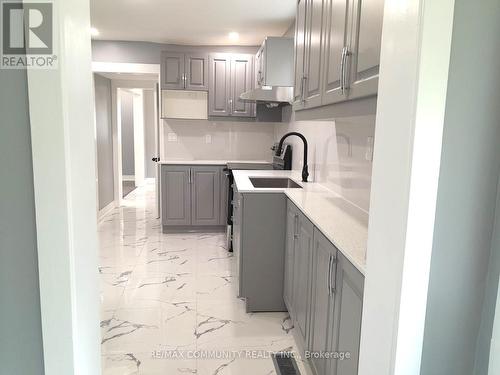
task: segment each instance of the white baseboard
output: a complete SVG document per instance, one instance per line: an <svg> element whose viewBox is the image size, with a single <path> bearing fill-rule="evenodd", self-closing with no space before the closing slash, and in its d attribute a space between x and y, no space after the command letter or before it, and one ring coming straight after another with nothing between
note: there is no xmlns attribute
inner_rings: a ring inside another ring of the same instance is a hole
<svg viewBox="0 0 500 375"><path fill-rule="evenodd" d="M106 215L110 212L117 206L116 201L113 201L111 202L100 210L99 209L98 216L98 222L102 221Z"/></svg>
<svg viewBox="0 0 500 375"><path fill-rule="evenodd" d="M122 178L123 181L135 181L135 176L133 175L123 175Z"/></svg>

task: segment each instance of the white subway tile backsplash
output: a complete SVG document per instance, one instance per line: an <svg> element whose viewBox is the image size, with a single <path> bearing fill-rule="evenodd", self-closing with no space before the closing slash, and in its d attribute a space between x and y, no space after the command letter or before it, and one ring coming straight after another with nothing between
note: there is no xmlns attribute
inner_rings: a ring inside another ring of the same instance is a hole
<svg viewBox="0 0 500 375"><path fill-rule="evenodd" d="M309 163L310 179L321 183L364 210L369 210L374 137L375 131L375 116L370 116L324 121L295 121L292 113L288 123L261 123L251 122L188 120L163 120L163 133L168 141L171 134L176 134L176 142L164 142L162 159L170 159L265 160L271 160L272 155L270 149L271 145L279 140L283 134L292 131L300 132L307 138L309 145ZM301 170L303 157L302 141L297 137L291 137L286 140L293 145L293 170Z"/></svg>

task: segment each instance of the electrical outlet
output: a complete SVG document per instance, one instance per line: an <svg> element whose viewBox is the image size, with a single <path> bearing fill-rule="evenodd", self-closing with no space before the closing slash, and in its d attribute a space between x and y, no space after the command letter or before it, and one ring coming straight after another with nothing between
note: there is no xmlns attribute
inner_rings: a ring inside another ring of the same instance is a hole
<svg viewBox="0 0 500 375"><path fill-rule="evenodd" d="M211 144L212 142L212 136L209 134L208 133L205 137L205 140L206 144Z"/></svg>
<svg viewBox="0 0 500 375"><path fill-rule="evenodd" d="M177 134L172 132L168 133L168 142L177 142Z"/></svg>

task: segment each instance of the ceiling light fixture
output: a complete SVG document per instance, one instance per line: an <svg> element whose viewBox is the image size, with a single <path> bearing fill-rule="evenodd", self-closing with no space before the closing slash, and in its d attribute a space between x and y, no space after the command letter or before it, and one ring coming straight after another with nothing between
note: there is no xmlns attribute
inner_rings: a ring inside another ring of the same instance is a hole
<svg viewBox="0 0 500 375"><path fill-rule="evenodd" d="M90 28L90 33L92 37L95 37L99 35L99 30L97 28L93 27Z"/></svg>
<svg viewBox="0 0 500 375"><path fill-rule="evenodd" d="M236 32L230 32L228 35L229 39L233 41L237 41L239 38L239 34Z"/></svg>

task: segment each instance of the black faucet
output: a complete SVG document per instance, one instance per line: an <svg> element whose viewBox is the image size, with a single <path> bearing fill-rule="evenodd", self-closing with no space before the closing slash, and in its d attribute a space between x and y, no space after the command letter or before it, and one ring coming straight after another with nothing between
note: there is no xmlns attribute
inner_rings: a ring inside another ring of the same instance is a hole
<svg viewBox="0 0 500 375"><path fill-rule="evenodd" d="M308 144L306 139L301 133L295 132L289 132L282 137L279 143L278 147L276 151L276 156L280 156L282 152L283 143L286 138L292 135L294 135L302 139L302 140L304 144L304 157L302 173L302 181L304 182L308 182L308 175L309 177L308 168L308 160L307 162L308 154Z"/></svg>

